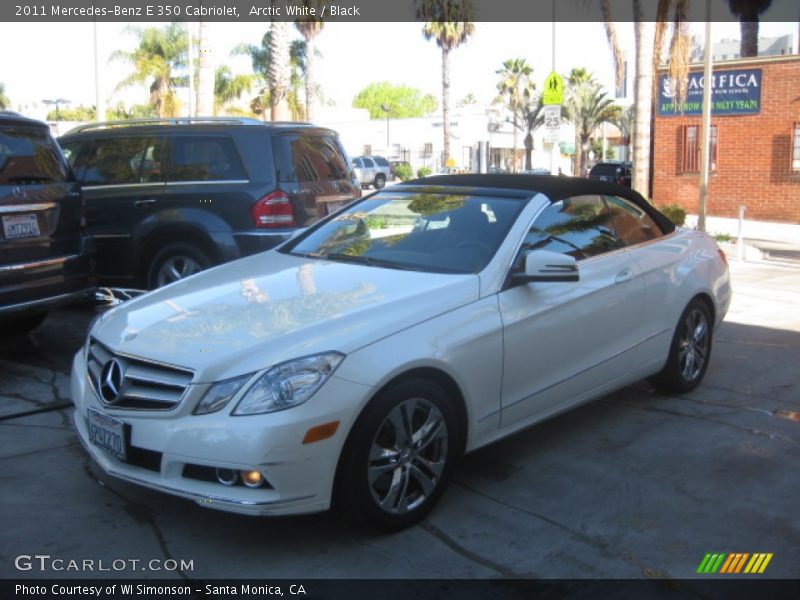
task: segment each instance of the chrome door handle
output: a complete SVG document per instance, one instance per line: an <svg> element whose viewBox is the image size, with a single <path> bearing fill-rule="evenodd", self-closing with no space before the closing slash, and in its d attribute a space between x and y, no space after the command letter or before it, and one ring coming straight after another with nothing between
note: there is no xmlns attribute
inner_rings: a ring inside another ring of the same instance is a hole
<svg viewBox="0 0 800 600"><path fill-rule="evenodd" d="M148 198L150 199L146 199L138 200L134 202L134 206L139 207L148 206L156 203L158 199L152 198Z"/></svg>
<svg viewBox="0 0 800 600"><path fill-rule="evenodd" d="M632 279L634 275L633 268L626 268L619 273L618 273L615 279L615 284L620 284L628 281Z"/></svg>

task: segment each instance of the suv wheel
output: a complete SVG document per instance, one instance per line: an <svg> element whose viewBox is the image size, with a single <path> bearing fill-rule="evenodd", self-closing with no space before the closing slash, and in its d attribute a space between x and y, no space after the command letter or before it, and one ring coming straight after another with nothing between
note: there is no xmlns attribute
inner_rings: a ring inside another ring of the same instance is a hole
<svg viewBox="0 0 800 600"><path fill-rule="evenodd" d="M164 247L156 254L149 267L146 281L148 289L154 289L174 282L204 270L212 265L211 259L201 250L193 245L182 243L173 243Z"/></svg>
<svg viewBox="0 0 800 600"><path fill-rule="evenodd" d="M386 179L385 175L381 174L380 174L375 177L374 184L375 190L379 190L385 187L386 183Z"/></svg>

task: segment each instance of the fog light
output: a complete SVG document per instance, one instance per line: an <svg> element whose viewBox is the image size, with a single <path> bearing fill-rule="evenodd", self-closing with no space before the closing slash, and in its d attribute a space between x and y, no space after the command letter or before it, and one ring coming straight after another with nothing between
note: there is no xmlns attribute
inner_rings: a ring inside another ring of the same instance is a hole
<svg viewBox="0 0 800 600"><path fill-rule="evenodd" d="M245 486L252 488L255 488L261 486L264 480L260 472L256 470L249 470L245 471L241 471L240 475Z"/></svg>
<svg viewBox="0 0 800 600"><path fill-rule="evenodd" d="M219 482L224 485L228 486L232 486L237 483L238 475L237 471L230 469L225 469L217 468L216 471L216 477Z"/></svg>

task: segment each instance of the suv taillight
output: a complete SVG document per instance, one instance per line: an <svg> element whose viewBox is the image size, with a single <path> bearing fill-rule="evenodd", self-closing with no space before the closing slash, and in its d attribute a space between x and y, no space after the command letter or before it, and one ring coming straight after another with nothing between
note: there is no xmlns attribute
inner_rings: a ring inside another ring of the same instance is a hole
<svg viewBox="0 0 800 600"><path fill-rule="evenodd" d="M254 223L257 228L273 228L296 227L292 206L289 198L282 190L276 190L265 196L256 202L251 209L251 213Z"/></svg>

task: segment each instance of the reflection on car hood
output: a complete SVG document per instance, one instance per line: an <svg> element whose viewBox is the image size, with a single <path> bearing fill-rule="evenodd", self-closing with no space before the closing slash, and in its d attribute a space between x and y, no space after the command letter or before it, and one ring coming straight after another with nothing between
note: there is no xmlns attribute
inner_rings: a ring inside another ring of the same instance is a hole
<svg viewBox="0 0 800 600"><path fill-rule="evenodd" d="M346 354L376 340L477 299L480 290L477 275L447 275L396 270L296 257L271 251L229 263L139 297L110 311L99 320L91 332L94 337L114 351L193 369L198 373L197 381L214 381L257 370L293 358L336 349Z"/></svg>

